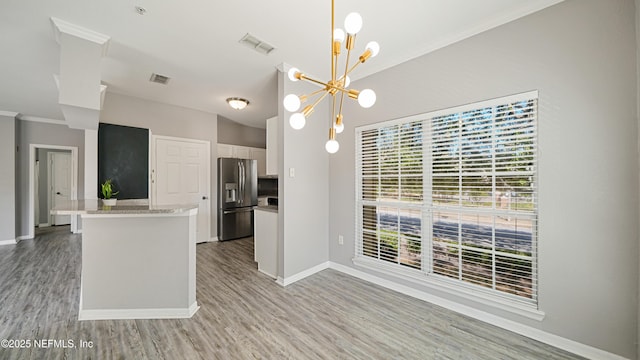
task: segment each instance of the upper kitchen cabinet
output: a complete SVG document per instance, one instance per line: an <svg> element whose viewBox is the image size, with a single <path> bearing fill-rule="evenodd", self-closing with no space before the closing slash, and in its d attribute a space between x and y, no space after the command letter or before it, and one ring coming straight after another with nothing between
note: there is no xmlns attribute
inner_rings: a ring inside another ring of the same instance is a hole
<svg viewBox="0 0 640 360"><path fill-rule="evenodd" d="M222 144L218 143L217 146L217 157L220 158L220 157L227 158L235 158L235 147L234 145Z"/></svg>
<svg viewBox="0 0 640 360"><path fill-rule="evenodd" d="M251 151L251 157L249 158L257 160L258 174L258 176L262 176L266 175L266 151L265 149L257 148L252 148Z"/></svg>
<svg viewBox="0 0 640 360"><path fill-rule="evenodd" d="M267 119L266 132L266 175L278 175L278 116Z"/></svg>
<svg viewBox="0 0 640 360"><path fill-rule="evenodd" d="M230 158L252 159L257 160L258 176L262 176L266 175L266 168L265 164L266 160L266 150L262 148L249 147L236 145L217 143L217 157Z"/></svg>

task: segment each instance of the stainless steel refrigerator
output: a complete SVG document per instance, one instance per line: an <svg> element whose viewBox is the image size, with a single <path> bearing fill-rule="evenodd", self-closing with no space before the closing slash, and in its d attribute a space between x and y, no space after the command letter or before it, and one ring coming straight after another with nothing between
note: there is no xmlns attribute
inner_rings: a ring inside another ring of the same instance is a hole
<svg viewBox="0 0 640 360"><path fill-rule="evenodd" d="M248 159L222 158L218 158L218 239L222 241L252 236L254 223L253 213L253 209L257 204L257 161Z"/></svg>

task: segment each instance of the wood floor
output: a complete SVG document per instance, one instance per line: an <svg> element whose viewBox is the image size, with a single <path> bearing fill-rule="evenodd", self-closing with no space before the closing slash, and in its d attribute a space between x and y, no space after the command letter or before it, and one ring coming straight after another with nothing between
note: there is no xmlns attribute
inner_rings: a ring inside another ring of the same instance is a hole
<svg viewBox="0 0 640 360"><path fill-rule="evenodd" d="M15 349L0 348L0 359L297 359L578 359L574 355L418 300L399 294L332 270L326 270L284 288L257 271L253 258L253 242L251 238L226 242L197 245L197 299L202 308L191 319L157 320L77 321L80 278L81 236L68 234L68 226L42 232L33 240L22 241L17 246L0 246L0 339L31 340L31 348ZM34 348L33 340L73 340L74 348ZM80 347L81 341L93 342L93 347Z"/></svg>

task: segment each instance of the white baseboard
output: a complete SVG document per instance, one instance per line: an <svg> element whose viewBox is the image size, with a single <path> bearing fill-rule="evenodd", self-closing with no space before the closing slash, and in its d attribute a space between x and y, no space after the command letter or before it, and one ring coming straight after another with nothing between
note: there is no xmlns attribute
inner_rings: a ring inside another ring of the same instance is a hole
<svg viewBox="0 0 640 360"><path fill-rule="evenodd" d="M37 225L39 226L37 227L48 227L52 226L48 223L42 223Z"/></svg>
<svg viewBox="0 0 640 360"><path fill-rule="evenodd" d="M308 269L286 278L278 277L276 283L282 286L286 286L321 271L326 269L330 267L330 262L325 262Z"/></svg>
<svg viewBox="0 0 640 360"><path fill-rule="evenodd" d="M134 319L166 319L187 318L191 318L197 311L200 308L196 301L188 308L178 308L156 309L115 309L93 310L86 310L80 309L78 317L79 321L88 320L111 320Z"/></svg>
<svg viewBox="0 0 640 360"><path fill-rule="evenodd" d="M0 246L5 245L16 245L17 243L16 239L10 239L8 240L0 240Z"/></svg>
<svg viewBox="0 0 640 360"><path fill-rule="evenodd" d="M31 235L24 235L22 236L18 236L16 239L17 242L19 242L23 240L27 240L32 239L35 237Z"/></svg>
<svg viewBox="0 0 640 360"><path fill-rule="evenodd" d="M196 241L196 244L202 244L212 242L218 242L218 238L217 237L213 237L208 240L202 241Z"/></svg>
<svg viewBox="0 0 640 360"><path fill-rule="evenodd" d="M421 291L402 285L338 263L330 262L329 267L335 270L418 299L423 300L456 312L499 327L530 338L567 351L590 359L607 360L620 360L627 359L618 355L550 333L528 326L464 305Z"/></svg>

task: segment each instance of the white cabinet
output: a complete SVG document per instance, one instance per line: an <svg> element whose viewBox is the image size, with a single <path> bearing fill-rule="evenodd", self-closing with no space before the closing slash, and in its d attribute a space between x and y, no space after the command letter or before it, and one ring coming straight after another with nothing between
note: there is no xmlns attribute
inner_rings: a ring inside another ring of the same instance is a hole
<svg viewBox="0 0 640 360"><path fill-rule="evenodd" d="M259 271L275 279L277 276L277 257L278 235L278 213L268 210L257 208L254 212L254 258L257 262Z"/></svg>
<svg viewBox="0 0 640 360"><path fill-rule="evenodd" d="M253 159L257 160L258 176L262 176L266 174L266 149L259 148L217 143L217 157L249 159Z"/></svg>
<svg viewBox="0 0 640 360"><path fill-rule="evenodd" d="M244 159L252 159L252 149L248 147L239 146L235 146L235 156L233 157Z"/></svg>
<svg viewBox="0 0 640 360"><path fill-rule="evenodd" d="M218 144L217 147L217 152L219 159L220 157L229 158L233 158L235 157L234 150L234 145L222 144Z"/></svg>
<svg viewBox="0 0 640 360"><path fill-rule="evenodd" d="M266 131L266 141L267 145L266 154L266 175L278 175L278 117L274 117L267 120Z"/></svg>
<svg viewBox="0 0 640 360"><path fill-rule="evenodd" d="M253 148L251 152L251 157L249 158L257 160L258 174L258 176L261 176L266 175L266 151L265 149L257 148Z"/></svg>

